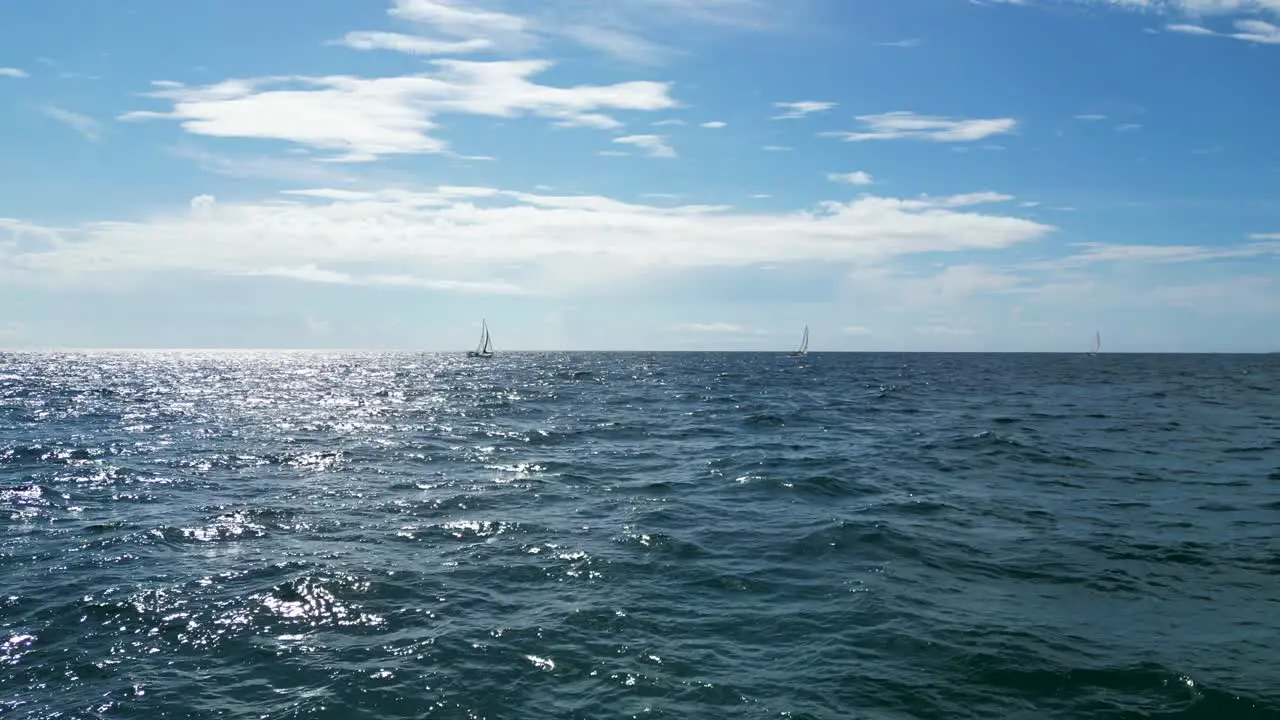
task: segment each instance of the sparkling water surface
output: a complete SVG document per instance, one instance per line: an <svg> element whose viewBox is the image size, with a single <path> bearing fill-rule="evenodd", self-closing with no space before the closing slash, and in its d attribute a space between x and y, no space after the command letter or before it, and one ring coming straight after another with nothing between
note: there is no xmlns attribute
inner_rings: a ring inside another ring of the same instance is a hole
<svg viewBox="0 0 1280 720"><path fill-rule="evenodd" d="M502 354L488 361L419 353L116 353L0 354L0 718L1280 718L1280 356L833 354Z"/></svg>

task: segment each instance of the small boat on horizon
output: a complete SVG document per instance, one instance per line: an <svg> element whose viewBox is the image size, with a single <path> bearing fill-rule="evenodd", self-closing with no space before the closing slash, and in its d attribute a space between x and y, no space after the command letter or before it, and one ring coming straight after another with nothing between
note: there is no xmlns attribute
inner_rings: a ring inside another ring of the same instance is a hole
<svg viewBox="0 0 1280 720"><path fill-rule="evenodd" d="M1093 345L1091 349L1088 354L1090 356L1095 356L1100 353L1101 346L1100 331L1095 330L1095 336Z"/></svg>
<svg viewBox="0 0 1280 720"><path fill-rule="evenodd" d="M471 350L467 352L467 357L476 358L492 358L494 355L490 335L487 326L487 321L482 318L482 331L480 340L475 350Z"/></svg>
<svg viewBox="0 0 1280 720"><path fill-rule="evenodd" d="M788 354L793 357L802 357L807 355L809 340L809 329L806 323L803 333L801 342L798 349Z"/></svg>

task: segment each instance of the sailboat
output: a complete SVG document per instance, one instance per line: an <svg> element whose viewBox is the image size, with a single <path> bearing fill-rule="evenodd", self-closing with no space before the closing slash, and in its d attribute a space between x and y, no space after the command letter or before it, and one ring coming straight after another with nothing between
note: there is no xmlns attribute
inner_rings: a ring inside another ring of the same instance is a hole
<svg viewBox="0 0 1280 720"><path fill-rule="evenodd" d="M486 320L482 319L482 330L481 337L476 349L467 352L467 357L480 358L492 358L494 355Z"/></svg>
<svg viewBox="0 0 1280 720"><path fill-rule="evenodd" d="M1094 342L1092 348L1088 354L1091 356L1096 356L1100 351L1101 345L1100 332L1095 329L1095 337Z"/></svg>
<svg viewBox="0 0 1280 720"><path fill-rule="evenodd" d="M801 342L797 350L790 353L790 356L796 357L805 356L807 355L807 350L809 342L809 329L807 325L805 325Z"/></svg>

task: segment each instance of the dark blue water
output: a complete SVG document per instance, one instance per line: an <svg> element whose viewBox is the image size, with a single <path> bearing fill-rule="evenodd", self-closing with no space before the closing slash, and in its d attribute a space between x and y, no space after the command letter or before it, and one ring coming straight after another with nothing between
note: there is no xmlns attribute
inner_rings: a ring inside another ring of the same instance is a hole
<svg viewBox="0 0 1280 720"><path fill-rule="evenodd" d="M488 361L420 354L101 354L0 354L0 717L14 718L1277 718L1280 706L1280 356L813 355L804 360L765 354L510 354Z"/></svg>

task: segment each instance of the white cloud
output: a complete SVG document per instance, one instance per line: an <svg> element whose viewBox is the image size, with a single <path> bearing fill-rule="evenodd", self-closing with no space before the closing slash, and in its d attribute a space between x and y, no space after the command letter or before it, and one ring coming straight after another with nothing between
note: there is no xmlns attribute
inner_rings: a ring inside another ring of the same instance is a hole
<svg viewBox="0 0 1280 720"><path fill-rule="evenodd" d="M1235 20L1233 26L1236 32L1220 32L1201 25L1189 24L1167 24L1164 29L1169 32L1193 35L1225 37L1242 41L1260 44L1280 44L1280 26L1273 23L1255 19ZM1276 7L1280 7L1279 1Z"/></svg>
<svg viewBox="0 0 1280 720"><path fill-rule="evenodd" d="M667 144L663 136L655 135L631 135L615 138L611 141L615 143L632 145L645 151L650 157L669 158L677 157L676 151Z"/></svg>
<svg viewBox="0 0 1280 720"><path fill-rule="evenodd" d="M434 0L394 0L392 8L388 12L394 17L431 27L439 32L456 37L470 38L483 37L503 37L509 40L524 40L532 29L530 21L514 15L486 10L460 2L438 2Z"/></svg>
<svg viewBox="0 0 1280 720"><path fill-rule="evenodd" d="M934 324L915 328L915 332L925 334L933 335L956 336L972 336L976 334L975 331L969 328L950 325Z"/></svg>
<svg viewBox="0 0 1280 720"><path fill-rule="evenodd" d="M167 83L149 95L173 103L171 112L131 112L121 117L125 120L164 118L180 120L186 131L200 135L281 140L340 154L335 160L368 161L383 155L445 152L448 144L428 133L436 128L435 115L455 113L507 118L532 115L554 120L557 125L611 129L622 124L603 110L657 111L675 106L667 83L636 81L604 86L581 85L569 88L540 85L528 79L552 67L547 60L476 62L443 59L431 61L437 73L368 79L349 76L303 77L269 77L225 81L204 87L190 87Z"/></svg>
<svg viewBox="0 0 1280 720"><path fill-rule="evenodd" d="M771 118L775 120L784 119L796 119L805 117L811 114L828 111L836 106L835 102L817 101L799 101L797 102L775 102L774 106L782 109L786 112Z"/></svg>
<svg viewBox="0 0 1280 720"><path fill-rule="evenodd" d="M491 41L481 38L458 41L446 41L392 32L355 31L347 33L338 43L357 50L387 50L416 55L437 55L471 53L490 49L494 46Z"/></svg>
<svg viewBox="0 0 1280 720"><path fill-rule="evenodd" d="M1074 116L1078 120L1089 122L1094 122L1106 120L1108 116L1101 114L1091 113L1089 114L1081 114Z"/></svg>
<svg viewBox="0 0 1280 720"><path fill-rule="evenodd" d="M1267 12L1280 13L1280 0L1099 0L1105 4L1127 9L1178 13L1192 15L1229 14L1251 12Z"/></svg>
<svg viewBox="0 0 1280 720"><path fill-rule="evenodd" d="M43 113L50 118L66 125L90 141L96 141L100 138L101 126L97 121L87 116L55 106L49 106L43 109Z"/></svg>
<svg viewBox="0 0 1280 720"><path fill-rule="evenodd" d="M616 0L606 3L548 2L518 4L527 15L518 15L494 10L472 0L393 0L389 15L435 37L361 31L342 42L358 49L386 49L421 54L438 54L450 41L461 45L455 52L489 51L512 54L528 52L551 38L563 38L626 62L649 65L661 63L680 53L646 38L636 31L637 26L655 27L664 21L677 28L699 23L742 28L765 29L777 27L776 17L767 18L762 15L765 6L753 0ZM439 40L442 35L455 40Z"/></svg>
<svg viewBox="0 0 1280 720"><path fill-rule="evenodd" d="M1083 306L1106 312L1114 312L1114 308L1150 308L1165 311L1172 309L1187 310L1203 313L1226 313L1237 317L1243 314L1280 314L1280 284L1274 276L1239 275L1231 278L1188 283L1159 281L1136 284L1129 282L1111 284L1102 282L1095 278L1068 276L1063 281L1027 289L1027 295L1047 306Z"/></svg>
<svg viewBox="0 0 1280 720"><path fill-rule="evenodd" d="M1258 20L1244 20L1233 23L1238 32L1229 35L1230 37L1243 41L1266 44L1280 44L1280 26L1271 23Z"/></svg>
<svg viewBox="0 0 1280 720"><path fill-rule="evenodd" d="M935 204L946 207L961 207L987 203L998 203L1014 200L1013 196L995 192L986 191L961 194L934 199L926 196L920 201L926 205Z"/></svg>
<svg viewBox="0 0 1280 720"><path fill-rule="evenodd" d="M876 45L886 47L909 48L917 47L923 44L923 40L916 38L908 38L902 40L876 43Z"/></svg>
<svg viewBox="0 0 1280 720"><path fill-rule="evenodd" d="M1119 132L1129 132L1139 130L1143 128L1142 124L1130 123L1118 125L1115 129Z"/></svg>
<svg viewBox="0 0 1280 720"><path fill-rule="evenodd" d="M170 155L194 161L201 169L212 173L239 178L262 178L294 183L339 184L352 182L354 178L337 170L330 164L323 164L301 159L266 157L239 157L222 155L187 146L166 148Z"/></svg>
<svg viewBox="0 0 1280 720"><path fill-rule="evenodd" d="M701 124L701 127L705 128L714 129L718 129L726 127L727 123L720 121L709 121Z"/></svg>
<svg viewBox="0 0 1280 720"><path fill-rule="evenodd" d="M1118 262L1157 263L1198 262L1209 260L1254 257L1273 255L1280 256L1280 242L1255 242L1242 245L1214 247L1195 245L1130 245L1099 243L1076 243L1075 247L1085 248L1084 252L1053 260L1030 263L1028 267L1047 269L1058 269L1075 268L1099 263ZM1261 240L1269 239L1265 236L1253 235L1250 239Z"/></svg>
<svg viewBox="0 0 1280 720"><path fill-rule="evenodd" d="M25 78L29 75L24 71L20 69L11 67L0 67L0 77L21 78Z"/></svg>
<svg viewBox="0 0 1280 720"><path fill-rule="evenodd" d="M1076 4L1098 5L1120 10L1196 17L1208 15L1222 15L1252 13L1273 13L1280 14L1280 0L1073 0ZM998 3L1024 5L1031 4L1026 0L969 0L975 4ZM1042 2L1046 6L1052 6L1055 2Z"/></svg>
<svg viewBox="0 0 1280 720"><path fill-rule="evenodd" d="M681 126L686 124L685 121L678 119L663 119L665 120L656 121L651 124L654 126Z"/></svg>
<svg viewBox="0 0 1280 720"><path fill-rule="evenodd" d="M580 25L570 25L556 29L556 33L574 40L579 44L602 52L624 61L641 65L656 65L662 63L675 54L673 50L643 38L633 33L609 27Z"/></svg>
<svg viewBox="0 0 1280 720"><path fill-rule="evenodd" d="M344 272L323 269L312 264L294 267L276 267L245 271L236 274L248 276L276 277L307 282L347 285L364 285L410 287L420 287L453 292L487 294L525 294L524 289L503 280L481 281L470 281L427 279L406 275L355 275Z"/></svg>
<svg viewBox="0 0 1280 720"><path fill-rule="evenodd" d="M654 272L711 267L739 267L763 263L873 263L916 253L998 250L1044 237L1054 228L1030 220L968 210L972 205L1002 197L993 193L907 200L866 195L849 202L823 202L809 209L780 213L746 212L708 205L651 206L596 196L553 196L490 188L445 186L426 191L394 189L372 192L324 188L297 191L256 202L227 203L202 195L187 209L137 221L94 222L67 229L0 223L0 237L26 238L0 267L5 283L25 281L117 282L131 276L173 272L230 275L266 272L319 282L395 285L389 278L414 278L399 283L441 288L452 282L502 284L506 273L519 273L522 288L532 292L573 292L579 286L615 288L622 280Z"/></svg>
<svg viewBox="0 0 1280 720"><path fill-rule="evenodd" d="M863 171L855 171L846 173L829 173L827 177L829 181L859 186L871 185L874 181L871 175Z"/></svg>
<svg viewBox="0 0 1280 720"><path fill-rule="evenodd" d="M753 330L742 325L724 322L713 322L711 323L696 323L682 324L674 326L670 329L681 332L702 333L733 334L741 334L751 332Z"/></svg>
<svg viewBox="0 0 1280 720"><path fill-rule="evenodd" d="M790 151L792 148L786 146L772 145L767 145L762 147L763 150L771 152L781 152Z"/></svg>
<svg viewBox="0 0 1280 720"><path fill-rule="evenodd" d="M1216 32L1202 26L1185 24L1171 24L1165 26L1165 29L1170 32L1197 35L1216 35Z"/></svg>
<svg viewBox="0 0 1280 720"><path fill-rule="evenodd" d="M843 140L853 142L872 140L912 139L940 142L966 142L980 140L997 135L1015 132L1018 122L1013 118L968 119L922 115L907 110L880 114L856 116L856 119L864 123L866 129L859 131L845 131L822 133L823 136L837 137Z"/></svg>
<svg viewBox="0 0 1280 720"><path fill-rule="evenodd" d="M1257 240L1280 240L1280 232L1276 233L1253 233L1248 236L1250 239Z"/></svg>
<svg viewBox="0 0 1280 720"><path fill-rule="evenodd" d="M949 266L933 274L902 271L883 266L856 266L849 274L850 285L867 298L873 298L878 306L885 310L914 313L922 310L955 308L974 296L999 295L1023 291L1028 286L1026 278L976 263L961 263Z"/></svg>
<svg viewBox="0 0 1280 720"><path fill-rule="evenodd" d="M753 199L767 199L772 197L772 195L764 193L757 193L750 196Z"/></svg>

